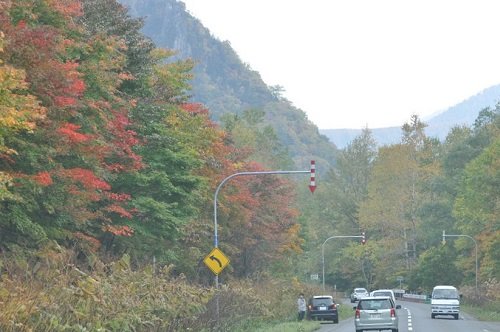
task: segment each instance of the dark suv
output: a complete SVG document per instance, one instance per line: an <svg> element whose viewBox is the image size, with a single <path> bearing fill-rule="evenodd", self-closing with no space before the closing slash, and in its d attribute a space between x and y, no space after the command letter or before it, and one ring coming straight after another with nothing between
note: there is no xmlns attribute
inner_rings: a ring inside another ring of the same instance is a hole
<svg viewBox="0 0 500 332"><path fill-rule="evenodd" d="M332 296L326 295L322 295L320 296L314 296L309 299L307 310L307 318L313 320L331 320L335 323L338 323L338 315L337 306Z"/></svg>

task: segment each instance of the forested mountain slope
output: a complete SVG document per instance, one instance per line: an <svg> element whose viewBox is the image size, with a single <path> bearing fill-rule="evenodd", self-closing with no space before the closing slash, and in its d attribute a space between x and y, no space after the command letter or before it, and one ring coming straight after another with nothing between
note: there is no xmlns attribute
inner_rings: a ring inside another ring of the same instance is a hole
<svg viewBox="0 0 500 332"><path fill-rule="evenodd" d="M184 3L173 0L152 0L148 1L132 0L120 0L121 3L128 7L131 15L145 18L143 32L151 38L157 46L175 50L179 59L192 58L195 62L192 84L192 101L201 103L208 107L212 118L219 122L224 114L236 114L241 116L246 109L257 109L265 111L265 119L267 124L271 125L280 141L288 150L296 166L306 166L310 159L316 159L321 168L325 169L335 161L336 148L325 135L320 134L318 128L308 120L305 113L280 96L279 92L265 84L258 73L242 62L237 54L231 47L230 42L218 40L195 18L187 12Z"/></svg>

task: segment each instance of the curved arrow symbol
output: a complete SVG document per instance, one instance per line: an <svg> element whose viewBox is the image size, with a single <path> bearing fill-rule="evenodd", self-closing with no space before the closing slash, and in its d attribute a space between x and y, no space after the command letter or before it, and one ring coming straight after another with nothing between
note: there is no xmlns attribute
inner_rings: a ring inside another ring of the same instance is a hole
<svg viewBox="0 0 500 332"><path fill-rule="evenodd" d="M222 264L220 260L216 257L213 255L209 257L212 261L216 261L219 265L222 269Z"/></svg>

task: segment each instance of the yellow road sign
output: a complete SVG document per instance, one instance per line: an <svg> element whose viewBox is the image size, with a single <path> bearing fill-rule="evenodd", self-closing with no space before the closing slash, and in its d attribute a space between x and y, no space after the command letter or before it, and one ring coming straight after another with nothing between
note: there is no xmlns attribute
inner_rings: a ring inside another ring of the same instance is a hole
<svg viewBox="0 0 500 332"><path fill-rule="evenodd" d="M214 274L218 275L229 263L229 259L225 256L223 252L217 248L214 248L204 259L204 263L206 264L208 268L210 268Z"/></svg>

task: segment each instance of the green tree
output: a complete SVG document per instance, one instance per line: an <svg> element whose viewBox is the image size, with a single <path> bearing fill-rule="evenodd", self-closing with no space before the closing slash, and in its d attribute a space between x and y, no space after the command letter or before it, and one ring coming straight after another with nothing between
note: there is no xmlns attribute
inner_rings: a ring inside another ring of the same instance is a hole
<svg viewBox="0 0 500 332"><path fill-rule="evenodd" d="M401 259L398 263L409 269L411 264L409 260L412 248L408 246L411 241L412 232L415 228L411 216L409 209L414 192L412 175L416 172L418 166L415 160L409 158L411 150L409 146L400 144L387 147L380 148L377 159L374 164L371 180L368 186L368 198L361 204L360 213L360 224L368 233L371 241L378 241L379 245L385 247Z"/></svg>
<svg viewBox="0 0 500 332"><path fill-rule="evenodd" d="M320 179L321 183L314 195L314 208L308 209L308 214L313 214L316 218L308 217L307 224L303 227L307 227L309 234L310 248L316 252L327 238L334 235L357 235L363 230L359 220L359 210L362 203L368 196L368 185L377 152L376 143L369 128L365 128L360 135L353 140L345 149L339 152L336 165L326 172L324 178ZM357 256L359 265L348 264L353 268L348 274L343 267L352 257L352 251L343 251L353 240L338 240L328 242L325 258L329 263L326 268L327 283L334 284L348 283L350 278L359 276L358 273L364 268L365 277L368 271L362 264L366 261ZM315 256L314 263L318 263L319 251ZM362 252L354 251L354 253L362 254ZM339 256L339 252L344 253Z"/></svg>
<svg viewBox="0 0 500 332"><path fill-rule="evenodd" d="M237 147L247 151L247 160L252 160L262 164L271 169L292 169L293 162L289 156L287 150L280 142L272 126L265 124L265 111L257 109L249 109L244 111L242 115L230 114L224 114L221 118L222 126L229 135L228 140Z"/></svg>
<svg viewBox="0 0 500 332"><path fill-rule="evenodd" d="M451 246L439 246L428 249L420 255L418 264L414 271L408 276L408 284L410 289L430 292L435 285L440 284L444 284L459 285L463 277L461 271L455 264L457 255Z"/></svg>
<svg viewBox="0 0 500 332"><path fill-rule="evenodd" d="M425 189L435 176L439 174L440 168L437 159L439 144L436 140L432 140L425 135L425 128L427 125L421 121L417 115L412 115L409 123L405 123L402 127L403 134L402 139L402 143L407 149L407 157L413 166L408 169L407 179L408 191L409 196L405 208L405 218L408 222L408 231L405 235L407 252L407 266L411 268L411 264L416 262L420 243L419 233L422 226L419 210L425 202L432 202L433 198Z"/></svg>
<svg viewBox="0 0 500 332"><path fill-rule="evenodd" d="M500 197L500 139L498 136L484 152L468 164L465 170L462 184L459 189L454 208L454 213L457 219L457 227L462 233L475 238L478 242L481 259L481 271L485 279L499 276L500 270L498 248L500 244L500 217L498 209L498 197ZM467 249L470 254L465 256L470 258L463 261L464 268L474 273L474 246L468 241L459 241L459 245L463 250Z"/></svg>
<svg viewBox="0 0 500 332"><path fill-rule="evenodd" d="M114 252L125 250L131 254L133 258L155 257L161 262L168 258L169 262L178 262L179 256L175 254L176 244L182 234L182 226L197 215L201 199L199 190L207 183L195 172L203 165L200 158L201 148L195 145L199 142L208 143L201 136L204 130L212 130L206 125L207 118L202 115L190 114L179 106L166 104L154 106L141 101L134 109L133 114L134 122L133 127L138 134L138 138L145 143L135 149L147 166L141 170L123 175L113 183L120 191L133 193L129 205L137 211L135 218L127 223L136 231L136 236L129 238L115 238L112 243Z"/></svg>
<svg viewBox="0 0 500 332"><path fill-rule="evenodd" d="M5 37L2 31L0 31L0 155L1 159L7 160L18 152L6 145L6 138L22 131L31 132L36 128L36 123L44 118L46 110L35 96L29 94L25 71L16 69L12 66L7 64L2 60L4 51L3 44L4 46ZM12 183L13 174L0 169L0 200L9 199L13 198L9 188Z"/></svg>
<svg viewBox="0 0 500 332"><path fill-rule="evenodd" d="M146 37L141 31L144 25L144 20L140 18L134 18L129 15L127 8L115 0L83 0L82 5L83 15L77 18L77 22L85 27L84 33L90 38L101 34L112 38L117 37L121 39L123 43L123 47L120 51L124 53L126 60L124 66L124 70L131 79L127 79L120 82L120 89L129 95L136 95L141 96L148 93L148 79L152 72L152 65L154 61L152 53L156 47L150 38Z"/></svg>
<svg viewBox="0 0 500 332"><path fill-rule="evenodd" d="M371 132L368 128L365 128L360 135L353 140L345 149L340 152L336 165L327 174L328 198L327 200L332 211L336 211L334 218L341 225L339 230L347 232L357 232L361 230L359 223L359 206L368 197L368 185L372 171L373 164L377 155L377 148Z"/></svg>

